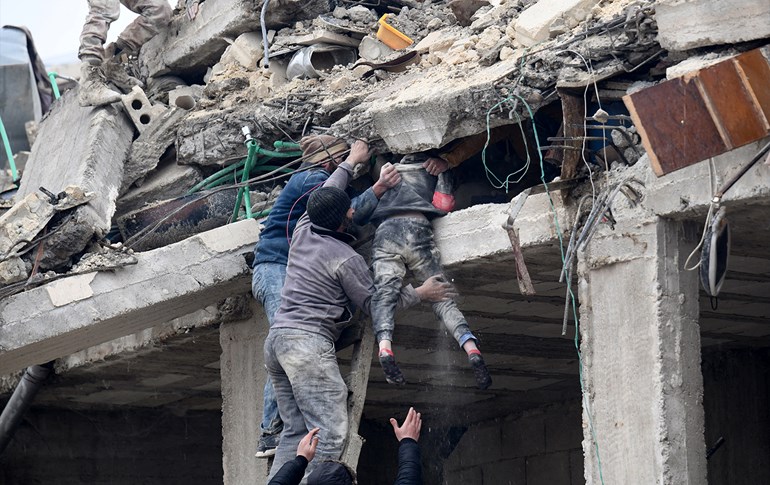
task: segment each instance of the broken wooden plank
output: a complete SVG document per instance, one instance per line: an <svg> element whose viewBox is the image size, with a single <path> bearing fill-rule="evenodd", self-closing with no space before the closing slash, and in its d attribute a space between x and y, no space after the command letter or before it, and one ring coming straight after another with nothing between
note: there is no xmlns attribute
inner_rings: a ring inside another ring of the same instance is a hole
<svg viewBox="0 0 770 485"><path fill-rule="evenodd" d="M575 150L565 149L564 152L560 178L562 179L571 179L576 176L578 164L582 158L582 141L577 138L585 136L585 132L584 128L585 122L585 103L582 95L577 95L565 89L557 89L558 93L562 101L562 112L563 120L562 129L564 137L574 139L563 144L576 148Z"/></svg>
<svg viewBox="0 0 770 485"><path fill-rule="evenodd" d="M770 48L767 47L763 49L756 49L745 53L737 57L735 60L737 68L745 83L751 87L750 92L754 99L754 102L763 115L766 129L770 129L770 88L768 87L770 82L770 64L766 56L762 52L764 49L770 56Z"/></svg>
<svg viewBox="0 0 770 485"><path fill-rule="evenodd" d="M342 457L342 461L354 470L356 469L364 439L358 435L359 427L365 402L373 352L375 345L375 340L372 325L367 321L362 320L362 316L359 312L359 322L363 327L362 339L355 344L351 361L351 372L347 380L351 393L348 399L348 435Z"/></svg>
<svg viewBox="0 0 770 485"><path fill-rule="evenodd" d="M723 62L701 70L696 78L699 90L720 134L726 145L730 149L747 144L763 137L767 131L763 114L754 103L750 86L745 84L736 67L735 62Z"/></svg>

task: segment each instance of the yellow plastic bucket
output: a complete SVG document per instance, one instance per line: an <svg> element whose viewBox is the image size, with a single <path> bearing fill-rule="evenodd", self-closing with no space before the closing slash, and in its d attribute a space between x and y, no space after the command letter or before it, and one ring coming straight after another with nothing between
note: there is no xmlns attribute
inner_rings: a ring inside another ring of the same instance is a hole
<svg viewBox="0 0 770 485"><path fill-rule="evenodd" d="M380 25L376 35L378 39L391 48L395 50L403 49L413 44L413 40L387 23L387 18L388 14L384 14L379 20Z"/></svg>

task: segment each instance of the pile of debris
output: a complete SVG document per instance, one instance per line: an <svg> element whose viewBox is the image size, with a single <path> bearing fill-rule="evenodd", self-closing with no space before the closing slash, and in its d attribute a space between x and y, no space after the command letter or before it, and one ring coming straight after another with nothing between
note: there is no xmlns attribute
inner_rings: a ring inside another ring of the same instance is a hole
<svg viewBox="0 0 770 485"><path fill-rule="evenodd" d="M766 34L758 33L739 46L716 40L662 46L656 2L623 0L454 0L450 1L384 0L375 4L343 0L335 6L323 1L180 0L170 27L146 44L126 68L146 83L146 92L137 87L124 95L122 103L102 108L80 108L73 91L65 92L42 121L17 191L0 218L0 298L72 271L112 269L132 262L131 250L151 250L242 217L265 217L285 178L300 164L297 140L311 132L368 140L382 163L405 153L433 150L445 157L459 174L466 191L459 208L483 201L506 201L528 187L560 176L566 187L575 187L596 173L635 164L647 148L621 98L666 80L666 70L696 55L700 58L669 78L766 43ZM83 257L91 253L101 254L102 265ZM255 159L246 164L252 142L256 142ZM371 184L371 176L364 175L359 184Z"/></svg>

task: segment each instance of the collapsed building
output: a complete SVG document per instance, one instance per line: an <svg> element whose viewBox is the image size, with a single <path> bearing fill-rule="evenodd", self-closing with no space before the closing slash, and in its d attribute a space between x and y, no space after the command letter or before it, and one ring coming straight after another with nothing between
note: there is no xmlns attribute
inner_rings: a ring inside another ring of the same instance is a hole
<svg viewBox="0 0 770 485"><path fill-rule="evenodd" d="M766 255L770 231L770 5L763 1L491 0L341 2L281 0L190 0L178 4L170 27L146 44L127 68L146 84L126 92L121 103L101 108L80 108L75 90L64 91L40 123L18 183L8 179L0 222L0 390L7 403L0 422L3 483L263 483L269 462L254 458L266 375L261 359L268 321L250 294L250 256L264 218L299 155L296 143L305 133L326 133L369 140L380 164L408 153L431 150L448 160L458 183L458 210L433 222L442 262L460 293L459 305L479 336L495 384L480 392L427 306L400 314L394 338L408 383L397 389L369 369L373 355L368 323L362 320L356 342L337 354L350 388L350 437L344 458L367 484L393 483L396 445L386 420L415 405L425 416L421 444L426 484L767 483L770 479L770 261ZM367 256L370 231L360 228L359 251ZM366 172L355 181L362 187L373 182Z"/></svg>

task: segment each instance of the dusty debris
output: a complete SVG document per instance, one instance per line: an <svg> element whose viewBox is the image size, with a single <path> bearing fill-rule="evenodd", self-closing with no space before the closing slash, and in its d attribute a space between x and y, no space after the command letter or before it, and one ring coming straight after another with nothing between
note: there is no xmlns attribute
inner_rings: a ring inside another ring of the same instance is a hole
<svg viewBox="0 0 770 485"><path fill-rule="evenodd" d="M41 234L57 213L66 211L87 203L94 198L94 193L86 193L78 187L69 186L59 194L45 193L41 191L31 193L16 203L4 214L0 218L0 284L5 285L26 279L33 267L29 257L24 257L32 249L40 246L47 239L51 237L47 234ZM35 268L40 264L42 253L34 256Z"/></svg>

